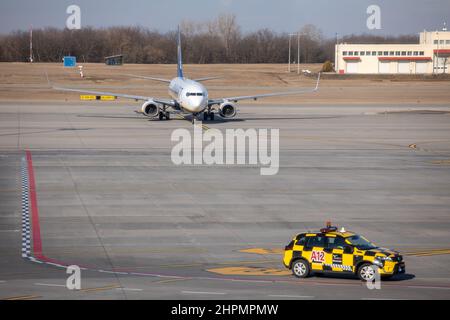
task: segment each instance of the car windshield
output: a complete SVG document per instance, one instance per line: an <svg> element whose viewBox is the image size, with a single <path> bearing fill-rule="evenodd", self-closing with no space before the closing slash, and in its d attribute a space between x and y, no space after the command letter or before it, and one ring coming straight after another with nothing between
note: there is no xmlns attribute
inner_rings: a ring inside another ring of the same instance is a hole
<svg viewBox="0 0 450 320"><path fill-rule="evenodd" d="M350 244L362 250L368 250L377 248L378 247L363 237L359 235L355 235L347 238L345 239L347 240L351 243Z"/></svg>

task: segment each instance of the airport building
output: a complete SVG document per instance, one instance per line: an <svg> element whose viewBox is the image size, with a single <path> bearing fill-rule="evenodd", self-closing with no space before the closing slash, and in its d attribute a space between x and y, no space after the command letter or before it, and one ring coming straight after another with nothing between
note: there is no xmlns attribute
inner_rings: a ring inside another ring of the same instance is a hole
<svg viewBox="0 0 450 320"><path fill-rule="evenodd" d="M348 44L344 43L336 45L335 69L337 73L342 74L429 74L450 73L450 32L444 31L420 32L420 40L418 44Z"/></svg>

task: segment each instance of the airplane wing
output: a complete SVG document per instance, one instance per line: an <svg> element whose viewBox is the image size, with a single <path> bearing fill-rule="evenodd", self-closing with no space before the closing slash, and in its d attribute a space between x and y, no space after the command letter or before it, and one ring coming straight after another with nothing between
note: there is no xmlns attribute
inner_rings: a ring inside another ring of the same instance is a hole
<svg viewBox="0 0 450 320"><path fill-rule="evenodd" d="M157 81L166 83L170 83L172 81L167 79L158 78L143 76L129 74L125 74L124 76L141 79Z"/></svg>
<svg viewBox="0 0 450 320"><path fill-rule="evenodd" d="M241 100L255 100L262 98L270 97L283 96L301 94L307 93L316 92L319 90L319 86L321 74L319 73L316 85L316 87L311 89L307 89L291 91L284 92L270 93L257 95L243 96L230 97L226 98L214 99L208 101L209 105L220 104L229 101L237 102Z"/></svg>
<svg viewBox="0 0 450 320"><path fill-rule="evenodd" d="M212 80L220 79L223 77L205 77L203 78L193 79L194 81L199 82L209 81Z"/></svg>
<svg viewBox="0 0 450 320"><path fill-rule="evenodd" d="M129 74L125 74L124 76L141 79L157 81L166 83L170 83L171 81L171 80L160 78L151 77L145 76L135 75ZM193 79L193 81L201 82L219 79L223 78L221 77L205 77L203 78Z"/></svg>
<svg viewBox="0 0 450 320"><path fill-rule="evenodd" d="M55 90L69 92L73 92L89 94L96 95L102 95L118 97L123 98L130 99L138 101L146 101L153 100L154 102L170 106L175 107L176 105L175 101L168 99L161 99L152 97L135 95L124 94L118 93L106 92L96 91L81 89L77 89L58 87L53 86L54 91Z"/></svg>

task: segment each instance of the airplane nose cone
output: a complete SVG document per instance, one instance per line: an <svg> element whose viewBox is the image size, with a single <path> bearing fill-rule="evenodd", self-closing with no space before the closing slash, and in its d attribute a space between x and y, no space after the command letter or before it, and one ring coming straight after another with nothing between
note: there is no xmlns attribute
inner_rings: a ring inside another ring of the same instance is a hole
<svg viewBox="0 0 450 320"><path fill-rule="evenodd" d="M204 110L205 106L205 101L202 99L195 99L197 100L191 102L191 107L194 112L200 112Z"/></svg>

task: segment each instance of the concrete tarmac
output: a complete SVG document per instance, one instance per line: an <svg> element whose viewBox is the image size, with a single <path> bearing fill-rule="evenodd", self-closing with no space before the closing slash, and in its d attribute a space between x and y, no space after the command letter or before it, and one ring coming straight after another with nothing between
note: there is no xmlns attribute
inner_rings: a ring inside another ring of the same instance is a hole
<svg viewBox="0 0 450 320"><path fill-rule="evenodd" d="M450 105L439 105L417 107L386 105L358 106L239 106L238 118L228 121L204 122L210 128L280 128L280 170L276 176L261 176L259 166L176 166L171 162L172 131L179 128L193 129L187 120L153 121L134 113L140 107L104 103L68 104L4 104L0 105L0 283L0 299L329 299L450 299ZM327 220L363 235L381 246L396 249L405 254L407 274L382 282L381 290L370 290L356 278L325 276L297 280L282 265L282 249L296 233L321 228ZM21 257L23 238L22 229L21 174L27 149L32 155L43 254L50 259L85 267L82 271L82 291L70 291L65 287L67 276L65 269L44 263L34 263Z"/></svg>

